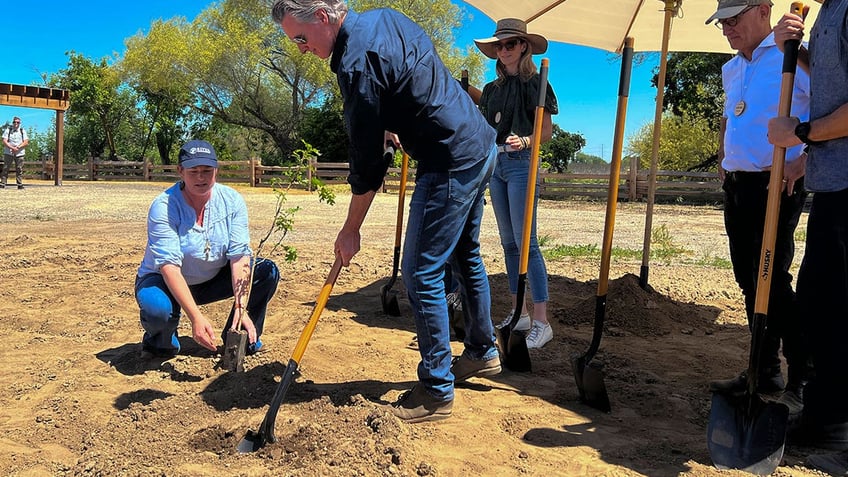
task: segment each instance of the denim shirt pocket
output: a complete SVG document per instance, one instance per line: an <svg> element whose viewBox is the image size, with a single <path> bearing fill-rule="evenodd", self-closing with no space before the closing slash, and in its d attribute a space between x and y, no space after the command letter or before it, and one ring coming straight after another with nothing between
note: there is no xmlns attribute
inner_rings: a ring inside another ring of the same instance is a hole
<svg viewBox="0 0 848 477"><path fill-rule="evenodd" d="M842 22L831 17L826 19L822 18L818 19L812 37L813 49L824 48L828 50L826 54L812 56L815 62L811 67L815 68L832 69L844 64L847 54L841 36L843 26ZM835 45L836 51L831 50Z"/></svg>

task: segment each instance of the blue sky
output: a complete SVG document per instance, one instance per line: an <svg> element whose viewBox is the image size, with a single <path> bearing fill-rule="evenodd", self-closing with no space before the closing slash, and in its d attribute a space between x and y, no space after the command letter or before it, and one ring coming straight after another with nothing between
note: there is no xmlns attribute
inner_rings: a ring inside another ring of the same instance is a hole
<svg viewBox="0 0 848 477"><path fill-rule="evenodd" d="M94 0L80 4L47 0L39 3L38 22L12 22L2 27L6 38L0 82L22 84L41 84L41 75L53 73L67 66L66 51L72 50L94 59L123 53L125 39L141 31L147 31L152 21L180 16L192 19L210 4L210 0L148 0L125 2ZM602 50L551 42L547 53L536 60L544 57L550 60L550 80L559 101L560 112L553 121L566 131L582 133L588 142L583 152L610 160L617 100L620 65L618 58ZM634 67L629 100L625 139L645 124L653 121L656 90L650 86L651 71L658 65L659 55L653 53L645 63ZM452 0L472 16L471 20L456 36L458 46L473 45L473 39L488 37L494 32L495 22L461 0ZM25 129L46 130L55 116L54 111L25 108L3 107L0 117L0 124L14 116L21 116ZM487 80L494 79L493 62L489 61Z"/></svg>

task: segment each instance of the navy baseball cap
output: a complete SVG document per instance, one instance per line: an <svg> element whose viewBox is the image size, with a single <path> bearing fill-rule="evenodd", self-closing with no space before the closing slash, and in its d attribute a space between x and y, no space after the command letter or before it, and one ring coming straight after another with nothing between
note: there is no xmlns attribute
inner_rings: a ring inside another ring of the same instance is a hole
<svg viewBox="0 0 848 477"><path fill-rule="evenodd" d="M208 166L216 168L218 167L217 157L214 148L208 142L200 140L191 140L181 147L179 154L179 165L184 168L191 168L199 166Z"/></svg>

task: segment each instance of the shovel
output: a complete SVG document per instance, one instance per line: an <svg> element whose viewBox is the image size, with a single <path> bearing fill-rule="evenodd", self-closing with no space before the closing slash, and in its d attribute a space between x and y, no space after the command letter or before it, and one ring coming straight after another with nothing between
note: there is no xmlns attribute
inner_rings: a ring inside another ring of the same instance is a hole
<svg viewBox="0 0 848 477"><path fill-rule="evenodd" d="M541 63L540 75L539 97L535 113L534 132L525 199L523 229L520 254L518 284L514 313L508 325L500 329L498 333L501 349L504 353L504 364L508 369L518 372L531 372L531 362L526 342L526 332L514 329L520 318L525 296L526 280L529 255L529 245L533 218L537 175L539 163L539 153L546 95L549 61L546 57Z"/></svg>
<svg viewBox="0 0 848 477"><path fill-rule="evenodd" d="M300 360L315 328L318 320L327 302L342 265L341 259L337 256L333 264L330 272L321 290L308 322L300 336L280 382L274 394L270 405L262 422L259 427L258 431L249 430L245 437L240 441L237 447L239 453L248 453L256 451L268 443L274 443L276 439L274 430L277 413L288 389L294 380Z"/></svg>
<svg viewBox="0 0 848 477"><path fill-rule="evenodd" d="M404 152L402 158L402 164L399 190L397 216L395 239L393 258L393 268L392 275L387 283L381 287L381 300L383 312L388 315L393 316L401 316L398 300L398 291L392 289L397 277L399 268L400 248L401 239L403 224L403 212L408 170L408 155ZM394 144L388 141L386 145L386 151L384 155L387 161L391 161L395 151Z"/></svg>
<svg viewBox="0 0 848 477"><path fill-rule="evenodd" d="M599 348L604 325L612 244L619 185L624 131L633 53L633 38L626 38L623 51L612 159L610 166L610 174L600 268L595 310L592 340L588 349L584 354L572 357L572 368L581 402L604 412L611 411L610 404L604 381L604 376L601 364L592 361Z"/></svg>
<svg viewBox="0 0 848 477"><path fill-rule="evenodd" d="M769 475L775 471L783 456L789 411L786 405L776 402L766 402L756 393L762 341L766 331L769 294L772 276L771 259L775 246L785 157L785 148L775 146L771 170L754 310L751 327L751 345L747 375L747 389L743 396L735 397L718 393L713 394L707 433L708 447L714 466L720 469L739 469L758 475ZM784 44L784 57L778 115L788 117L790 113L799 42L791 40ZM790 12L801 15L805 9L802 3L793 2Z"/></svg>
<svg viewBox="0 0 848 477"><path fill-rule="evenodd" d="M222 364L223 368L232 372L244 372L244 361L248 340L248 334L246 330L242 329L242 324L240 320L233 329L228 330L226 336L223 349ZM255 261L252 260L246 283L247 289L246 300L249 302L255 265ZM232 312L235 319L235 304ZM240 290L236 290L234 294L238 294ZM242 313L246 313L246 309L242 309ZM245 286L244 284L239 286Z"/></svg>

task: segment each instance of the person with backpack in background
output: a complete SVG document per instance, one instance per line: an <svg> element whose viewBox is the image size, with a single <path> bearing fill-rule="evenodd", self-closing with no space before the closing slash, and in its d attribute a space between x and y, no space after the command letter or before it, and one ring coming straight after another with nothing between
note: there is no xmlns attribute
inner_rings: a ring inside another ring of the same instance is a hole
<svg viewBox="0 0 848 477"><path fill-rule="evenodd" d="M22 172L25 153L25 148L29 142L28 137L24 129L20 125L22 120L18 117L14 117L12 125L5 130L2 137L4 146L4 159L2 173L0 177L0 188L5 188L10 168L14 163L15 168L17 189L24 189L22 181Z"/></svg>

